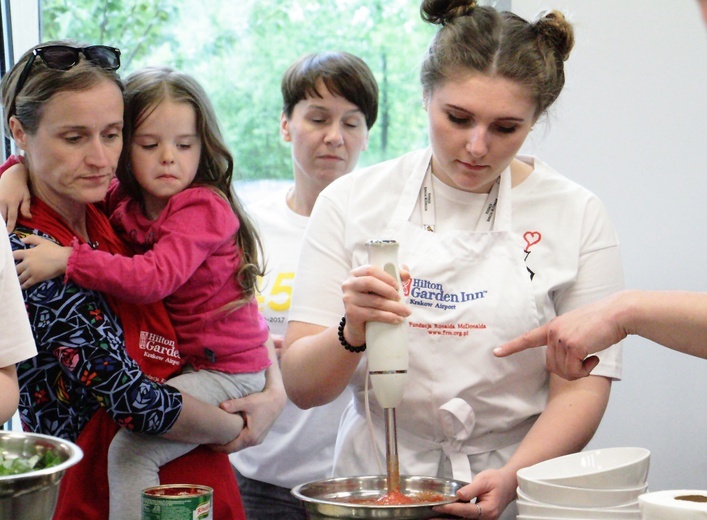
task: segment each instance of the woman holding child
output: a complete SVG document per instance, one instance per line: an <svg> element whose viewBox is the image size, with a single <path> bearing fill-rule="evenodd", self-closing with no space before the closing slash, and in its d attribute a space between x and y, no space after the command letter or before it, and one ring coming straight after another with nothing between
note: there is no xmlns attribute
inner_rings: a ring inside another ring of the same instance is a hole
<svg viewBox="0 0 707 520"><path fill-rule="evenodd" d="M81 287L58 276L25 290L24 296L39 354L18 366L21 387L20 416L26 430L54 435L76 442L84 450L85 458L64 476L55 518L107 519L108 494L106 452L119 427L189 443L227 445L241 433L243 417L204 403L163 383L180 368L175 333L162 303L134 304ZM128 247L116 236L100 206L114 177L123 143L123 85L116 72L120 64L120 50L105 46L79 46L72 42L48 42L28 51L1 81L6 128L24 154L32 192L31 217L21 217L11 239L13 249L25 249L22 237L35 234L68 246L74 238L97 249L115 254L130 255ZM236 483L226 455L202 446L169 464L160 471L160 482L201 484L214 488L214 518L226 520L245 518Z"/></svg>

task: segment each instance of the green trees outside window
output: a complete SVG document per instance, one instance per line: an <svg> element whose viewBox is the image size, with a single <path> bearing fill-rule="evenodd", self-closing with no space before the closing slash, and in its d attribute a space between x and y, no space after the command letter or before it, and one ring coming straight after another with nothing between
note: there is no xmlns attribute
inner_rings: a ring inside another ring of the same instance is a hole
<svg viewBox="0 0 707 520"><path fill-rule="evenodd" d="M420 20L418 0L41 0L42 40L69 39L118 46L123 52L122 75L144 65L169 65L192 74L203 84L211 97L236 160L238 180L289 179L291 175L289 148L279 137L280 78L286 67L301 54L326 50L344 50L361 56L375 73L381 91L379 119L371 133L369 149L361 158L362 167L392 157L426 144L426 115L423 109L419 78L419 63L434 29Z"/></svg>

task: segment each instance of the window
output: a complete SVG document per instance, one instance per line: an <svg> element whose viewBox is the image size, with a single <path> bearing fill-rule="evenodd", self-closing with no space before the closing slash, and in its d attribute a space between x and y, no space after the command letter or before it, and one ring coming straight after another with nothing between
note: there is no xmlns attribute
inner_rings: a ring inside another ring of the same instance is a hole
<svg viewBox="0 0 707 520"><path fill-rule="evenodd" d="M236 162L237 179L291 179L290 149L279 136L279 118L281 107L280 78L287 66L302 54L324 50L345 50L363 58L375 73L381 91L379 117L371 133L369 149L361 158L362 166L401 154L426 143L426 116L421 107L421 94L418 76L418 63L435 29L420 20L418 0L275 0L137 0L40 0L41 41L69 38L88 42L115 45L123 51L122 75L145 65L165 64L190 73L202 83L212 99Z"/></svg>
<svg viewBox="0 0 707 520"><path fill-rule="evenodd" d="M281 100L279 87L281 75L289 64L302 54L324 50L344 50L362 57L373 70L380 87L379 118L371 132L368 152L361 156L360 167L396 156L426 144L426 117L422 104L418 72L421 57L436 28L421 21L419 13L420 0L218 0L36 0L3 0L3 26L8 29L12 20L14 40L8 40L15 59L36 42L67 38L92 43L115 45L123 50L121 73L126 74L142 66L162 64L174 67L191 74L203 84L216 108L223 130L236 161L236 176L238 180L291 179L290 150L278 135ZM495 5L499 9L510 9L510 0L490 0L482 3ZM6 53L8 63L13 61L12 52Z"/></svg>
<svg viewBox="0 0 707 520"><path fill-rule="evenodd" d="M191 74L203 84L216 108L223 130L236 161L236 177L238 181L291 180L290 150L279 136L279 118L281 107L280 78L287 66L302 54L324 50L343 50L358 55L367 62L379 82L380 94L379 116L370 136L368 151L361 156L360 166L372 164L423 146L427 143L426 122L418 76L419 62L435 30L433 26L422 22L419 13L420 0L214 0L26 0L0 0L0 20L3 29L1 75L29 48L39 41L67 39L118 46L123 51L121 75L146 65L168 65ZM499 9L510 9L510 0L487 0Z"/></svg>

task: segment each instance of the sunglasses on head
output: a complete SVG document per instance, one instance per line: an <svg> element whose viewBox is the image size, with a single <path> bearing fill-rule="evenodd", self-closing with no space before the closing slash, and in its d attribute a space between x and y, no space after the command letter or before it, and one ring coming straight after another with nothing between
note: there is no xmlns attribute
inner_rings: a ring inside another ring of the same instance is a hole
<svg viewBox="0 0 707 520"><path fill-rule="evenodd" d="M114 71L120 67L120 57L121 51L117 48L100 45L96 45L84 47L73 47L65 45L50 45L34 49L19 78L15 92L19 93L23 87L28 78L36 58L40 57L45 65L49 68L59 70L68 70L79 64L81 54L89 61L106 70Z"/></svg>

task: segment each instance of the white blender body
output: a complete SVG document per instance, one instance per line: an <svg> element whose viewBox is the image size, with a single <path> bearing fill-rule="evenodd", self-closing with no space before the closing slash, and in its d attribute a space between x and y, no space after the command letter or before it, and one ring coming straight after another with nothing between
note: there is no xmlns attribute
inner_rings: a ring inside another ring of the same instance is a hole
<svg viewBox="0 0 707 520"><path fill-rule="evenodd" d="M369 378L376 398L382 408L395 408L401 402L408 375L408 325L407 319L399 324L391 324L371 321L366 323L366 340ZM367 244L369 263L381 268L396 279L398 283L399 292L402 297L402 286L398 264L398 243L393 240L371 240Z"/></svg>
<svg viewBox="0 0 707 520"><path fill-rule="evenodd" d="M395 409L401 402L408 375L408 356L407 319L398 325L371 321L366 323L366 336L368 372L376 399L383 408L386 434L386 457L388 494L400 492L400 481L397 445L397 433ZM402 286L398 265L398 243L393 240L373 240L366 243L370 264L381 268L397 280L399 292L402 296Z"/></svg>

